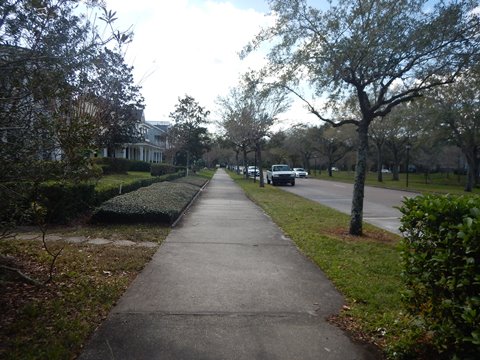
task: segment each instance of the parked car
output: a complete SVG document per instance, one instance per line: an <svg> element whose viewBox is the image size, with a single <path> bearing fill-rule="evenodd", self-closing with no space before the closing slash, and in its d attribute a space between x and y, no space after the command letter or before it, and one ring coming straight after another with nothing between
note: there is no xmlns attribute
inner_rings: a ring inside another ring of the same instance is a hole
<svg viewBox="0 0 480 360"><path fill-rule="evenodd" d="M340 170L336 167L332 167L331 170L331 171L335 172Z"/></svg>
<svg viewBox="0 0 480 360"><path fill-rule="evenodd" d="M301 168L293 168L293 170L295 173L296 178L306 178L308 177L308 173L305 169Z"/></svg>
<svg viewBox="0 0 480 360"><path fill-rule="evenodd" d="M258 167L252 166L248 166L247 171L248 172L248 176L260 176L260 171Z"/></svg>
<svg viewBox="0 0 480 360"><path fill-rule="evenodd" d="M291 184L291 186L295 186L295 172L291 170L289 166L285 164L276 164L271 167L267 172L267 183L273 185L273 186L281 184Z"/></svg>
<svg viewBox="0 0 480 360"><path fill-rule="evenodd" d="M384 173L390 173L392 172L388 169L382 169L381 172Z"/></svg>

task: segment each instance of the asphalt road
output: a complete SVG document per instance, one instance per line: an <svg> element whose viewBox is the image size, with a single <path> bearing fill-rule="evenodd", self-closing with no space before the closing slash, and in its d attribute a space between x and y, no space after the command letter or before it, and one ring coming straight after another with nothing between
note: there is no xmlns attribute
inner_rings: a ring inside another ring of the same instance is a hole
<svg viewBox="0 0 480 360"><path fill-rule="evenodd" d="M401 205L404 197L415 197L417 193L366 186L365 188L364 209L364 221L394 233L400 234L399 229L401 212L394 207ZM280 186L283 190L291 192L301 196L318 202L350 215L353 190L353 184L315 179L296 179L296 184L294 187L290 186Z"/></svg>

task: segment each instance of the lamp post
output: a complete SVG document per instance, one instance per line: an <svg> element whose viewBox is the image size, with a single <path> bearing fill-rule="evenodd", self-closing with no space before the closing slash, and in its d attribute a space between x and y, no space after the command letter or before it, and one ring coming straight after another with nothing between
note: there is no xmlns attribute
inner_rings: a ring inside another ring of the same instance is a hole
<svg viewBox="0 0 480 360"><path fill-rule="evenodd" d="M408 144L406 146L406 185L407 189L409 185L409 153L411 146L412 145Z"/></svg>
<svg viewBox="0 0 480 360"><path fill-rule="evenodd" d="M316 178L317 175L317 164L316 162L317 158L315 155L314 160L314 172Z"/></svg>

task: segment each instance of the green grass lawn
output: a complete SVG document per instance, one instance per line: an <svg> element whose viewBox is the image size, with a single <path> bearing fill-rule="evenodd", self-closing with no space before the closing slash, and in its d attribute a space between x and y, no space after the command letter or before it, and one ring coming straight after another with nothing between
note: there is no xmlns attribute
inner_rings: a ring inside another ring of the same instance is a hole
<svg viewBox="0 0 480 360"><path fill-rule="evenodd" d="M157 249L137 246L94 245L86 243L73 244L58 240L47 241L49 249L54 253L62 251L55 264L53 281L40 285L24 282L14 273L0 271L0 307L2 311L0 318L0 359L73 359L78 355L89 336L103 320L131 282L149 261ZM115 225L85 225L79 224L74 226L50 228L46 234L64 237L81 236L89 238L100 238L112 240L128 240L134 242L152 242L160 245L168 235L171 229L168 225L147 224ZM0 265L18 269L31 278L44 282L48 277L51 260L40 241L28 240L16 240L0 236ZM111 175L103 177L98 186L116 186L120 183L151 177L149 173L137 172L129 172L128 175ZM214 175L214 170L201 170L197 175L208 178ZM33 228L30 235L38 235L40 230Z"/></svg>
<svg viewBox="0 0 480 360"><path fill-rule="evenodd" d="M55 264L53 281L39 286L18 281L0 276L0 306L3 312L0 321L0 359L74 359L90 335L105 317L131 282L155 253L156 248L128 247L109 245L72 244L61 241L48 241L49 249L54 252L62 251ZM47 255L41 241L0 239L0 255L12 260L11 266L17 268L29 276L42 282L47 278L51 257ZM148 241L160 244L169 233L170 227L151 225L147 226L127 225L102 227L94 226L86 226L71 228L54 228L55 234L66 236L86 236L94 238L119 239L137 242Z"/></svg>
<svg viewBox="0 0 480 360"><path fill-rule="evenodd" d="M139 180L152 177L150 172L144 172L130 171L125 174L117 174L105 175L100 178L96 185L96 190L102 190L108 188L115 187L119 187L122 183L122 186Z"/></svg>
<svg viewBox="0 0 480 360"><path fill-rule="evenodd" d="M405 341L409 320L402 312L401 293L403 286L400 275L401 270L399 243L400 237L364 223L364 237L354 237L348 235L349 216L332 209L269 185L261 189L258 184L231 173L229 173L244 190L249 198L262 207L293 241L301 251L321 268L346 298L347 306L336 320L344 327L354 332L358 337L378 345L386 352Z"/></svg>
<svg viewBox="0 0 480 360"><path fill-rule="evenodd" d="M117 174L105 175L100 178L96 185L96 190L102 190L107 188L118 187L122 184L122 186L142 179L151 178L150 172L144 172L130 171L125 174ZM198 171L196 175L207 178L211 178L216 170L210 169L203 169Z"/></svg>
<svg viewBox="0 0 480 360"><path fill-rule="evenodd" d="M466 175L460 175L441 173L437 173L429 174L427 180L423 173L410 173L408 188L406 185L406 174L402 172L399 176L399 181L394 181L391 173L383 173L383 182L378 182L376 172L367 172L366 185L413 191L424 193L439 193L462 194L469 194L464 191L464 187L466 179ZM333 172L330 178L327 171L323 170L320 173L318 170L316 176L313 170L309 175L312 177L324 180L340 181L344 182L353 183L355 174L353 171L343 171ZM480 188L476 188L472 193L476 194L480 194Z"/></svg>

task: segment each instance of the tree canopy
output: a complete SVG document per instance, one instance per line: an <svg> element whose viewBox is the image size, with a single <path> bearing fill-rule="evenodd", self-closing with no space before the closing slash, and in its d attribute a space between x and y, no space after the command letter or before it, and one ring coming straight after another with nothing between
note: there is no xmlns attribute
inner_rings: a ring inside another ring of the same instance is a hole
<svg viewBox="0 0 480 360"><path fill-rule="evenodd" d="M200 159L204 151L209 149L209 141L208 130L205 126L208 122L208 117L211 112L202 107L192 96L186 95L182 98L179 98L174 110L170 115L174 122L169 131L169 137L171 144L177 153L177 158L187 166L187 172L190 165L190 161Z"/></svg>
<svg viewBox="0 0 480 360"><path fill-rule="evenodd" d="M327 10L319 10L307 5L306 0L270 0L269 4L276 17L275 24L261 32L245 50L245 54L256 49L264 42L274 43L268 55L270 74L278 79L278 83L295 94L304 101L310 112L316 115L319 119L337 126L350 123L358 127L358 143L356 172L350 228L350 234L362 234L363 203L368 145L368 128L373 119L387 115L398 105L420 96L436 87L452 83L459 74L473 63L478 62L480 50L478 33L480 28L478 12L473 11L478 2L467 0L438 2L432 5L427 1L401 0L395 1L373 0L362 0L356 1L340 0L331 3ZM315 95L327 99L325 108L320 108L306 95L301 92L297 85L302 81L307 81L311 86ZM359 115L355 116L344 104L352 98Z"/></svg>
<svg viewBox="0 0 480 360"><path fill-rule="evenodd" d="M244 74L238 86L231 89L228 96L219 98L218 102L222 109L222 126L226 132L227 137L232 140L233 145L243 150L245 160L248 148L255 150L257 162L261 164L261 146L262 142L269 134L270 128L277 120L278 115L282 113L288 109L290 105L284 91L277 87L266 84L263 80L264 74L250 71ZM260 167L260 186L264 187L264 181L262 171Z"/></svg>
<svg viewBox="0 0 480 360"><path fill-rule="evenodd" d="M125 142L133 133L133 129L138 119L137 111L144 108L139 88L134 85L130 67L125 64L122 52L122 45L130 40L131 33L114 30L116 14L101 7L101 1L91 0L82 3L82 8L77 0L4 0L0 4L0 195L5 201L5 215L14 214L19 205L35 199L35 189L46 180L69 181L80 181L99 174L91 160L92 151L115 142ZM100 23L93 21L89 14L103 13ZM106 30L98 30L101 24ZM23 185L22 192L16 188Z"/></svg>

